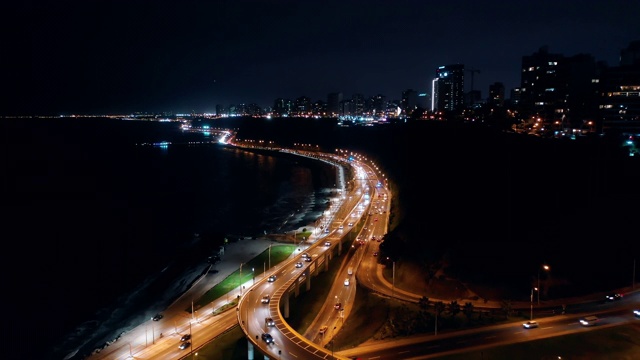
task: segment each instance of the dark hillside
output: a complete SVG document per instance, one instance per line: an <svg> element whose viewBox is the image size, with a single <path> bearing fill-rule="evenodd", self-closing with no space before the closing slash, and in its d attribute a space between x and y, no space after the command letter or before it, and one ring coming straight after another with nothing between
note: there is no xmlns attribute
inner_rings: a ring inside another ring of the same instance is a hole
<svg viewBox="0 0 640 360"><path fill-rule="evenodd" d="M448 271L466 281L484 281L496 286L512 287L516 293L526 294L532 277L543 262L552 264L554 278L565 285L557 287L555 295L570 291L591 291L595 288L608 288L630 285L633 261L640 247L637 225L640 194L640 165L637 159L626 156L616 139L599 139L559 140L504 133L480 126L439 122L412 122L370 127L339 127L334 119L289 119L263 120L249 119L239 126L239 137L271 139L285 146L296 142L316 144L325 152L340 148L363 153L380 165L398 189L398 200L404 217L386 245L391 254L398 254L400 260L422 261L439 257L446 252L451 266ZM598 265L582 260L586 257L593 258L595 252L598 257Z"/></svg>

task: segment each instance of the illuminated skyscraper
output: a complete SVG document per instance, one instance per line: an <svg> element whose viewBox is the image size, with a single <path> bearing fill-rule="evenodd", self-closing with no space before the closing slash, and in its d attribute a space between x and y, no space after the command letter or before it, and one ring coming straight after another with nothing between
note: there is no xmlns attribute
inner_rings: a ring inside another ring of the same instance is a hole
<svg viewBox="0 0 640 360"><path fill-rule="evenodd" d="M436 79L434 79L433 100L434 110L443 111L453 111L460 110L464 105L464 64L451 64L453 65L440 66L436 72Z"/></svg>

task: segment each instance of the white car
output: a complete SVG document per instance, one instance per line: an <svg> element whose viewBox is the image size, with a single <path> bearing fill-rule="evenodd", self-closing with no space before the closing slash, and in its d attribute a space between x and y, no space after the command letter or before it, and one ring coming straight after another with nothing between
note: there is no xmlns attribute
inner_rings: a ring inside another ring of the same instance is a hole
<svg viewBox="0 0 640 360"><path fill-rule="evenodd" d="M524 323L523 322L523 327L527 329L536 328L538 327L538 323L535 321L528 321Z"/></svg>
<svg viewBox="0 0 640 360"><path fill-rule="evenodd" d="M344 285L347 286L351 285L350 284L350 279L348 278L347 277L344 281Z"/></svg>
<svg viewBox="0 0 640 360"><path fill-rule="evenodd" d="M635 316L636 317L640 318L640 309L635 309L633 312Z"/></svg>
<svg viewBox="0 0 640 360"><path fill-rule="evenodd" d="M599 320L600 319L596 316L588 316L580 319L580 323L584 326L592 326L597 324Z"/></svg>
<svg viewBox="0 0 640 360"><path fill-rule="evenodd" d="M270 295L264 295L261 301L264 304L268 304L270 301Z"/></svg>

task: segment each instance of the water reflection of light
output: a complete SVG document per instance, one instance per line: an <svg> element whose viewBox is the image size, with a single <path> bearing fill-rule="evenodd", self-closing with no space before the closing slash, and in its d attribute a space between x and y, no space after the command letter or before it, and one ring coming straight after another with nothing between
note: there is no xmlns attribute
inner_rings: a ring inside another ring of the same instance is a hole
<svg viewBox="0 0 640 360"><path fill-rule="evenodd" d="M167 149L171 142L163 141L158 143L153 143L153 146L164 148Z"/></svg>

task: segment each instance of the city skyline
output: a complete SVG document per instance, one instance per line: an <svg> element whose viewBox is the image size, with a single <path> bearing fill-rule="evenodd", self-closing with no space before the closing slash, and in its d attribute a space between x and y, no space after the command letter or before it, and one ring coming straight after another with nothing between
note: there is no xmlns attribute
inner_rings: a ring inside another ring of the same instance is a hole
<svg viewBox="0 0 640 360"><path fill-rule="evenodd" d="M325 101L328 93L342 92L346 99L357 93L366 96L384 95L389 101L400 100L402 91L412 89L420 93L428 92L438 66L458 63L475 70L473 87L486 99L490 84L501 81L505 86L505 95L520 84L521 59L547 45L550 52L569 56L581 53L589 54L611 66L616 66L620 51L639 36L633 25L634 15L640 12L640 4L626 1L609 2L595 1L585 2L477 3L468 1L440 4L411 1L366 3L362 2L220 1L213 4L180 4L135 2L124 5L108 2L87 4L70 1L60 4L12 5L18 14L29 14L27 31L18 31L8 45L16 47L4 77L12 91L2 115L96 114L142 112L215 113L216 105L249 104L270 107L277 98L294 99L302 96ZM465 91L470 91L471 81L465 81Z"/></svg>

